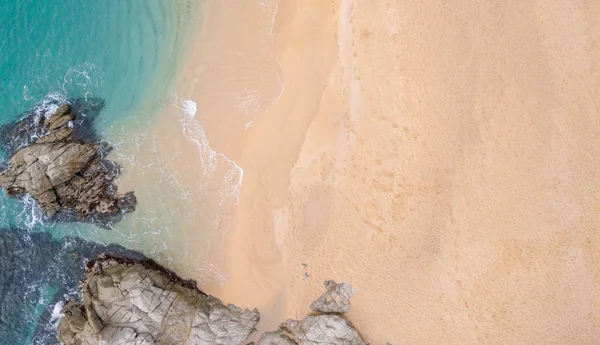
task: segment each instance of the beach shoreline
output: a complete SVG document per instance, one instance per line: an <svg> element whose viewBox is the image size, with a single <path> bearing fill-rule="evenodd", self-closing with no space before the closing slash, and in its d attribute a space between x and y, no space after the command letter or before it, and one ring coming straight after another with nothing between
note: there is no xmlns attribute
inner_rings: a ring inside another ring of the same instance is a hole
<svg viewBox="0 0 600 345"><path fill-rule="evenodd" d="M204 260L213 260L224 279L205 281L206 273L193 276L205 291L243 307L257 307L261 312L260 332L275 329L282 319L304 317L326 278L351 283L358 291L349 317L368 343L470 344L485 343L592 343L598 337L599 265L600 237L594 230L600 223L594 211L600 204L595 181L599 167L590 157L597 157L598 119L598 47L592 43L600 36L600 23L585 13L600 11L589 2L568 8L559 1L512 4L496 1L476 5L464 1L451 5L440 0L406 4L395 1L370 2L361 0L244 2L233 1L205 1L198 35L194 35L175 88L178 98L193 100L198 108L194 120L201 125L209 148L243 170L241 187L224 219L225 238L216 236L209 253L197 253ZM204 235L197 229L183 239L194 243ZM169 125L162 121L157 134Z"/></svg>

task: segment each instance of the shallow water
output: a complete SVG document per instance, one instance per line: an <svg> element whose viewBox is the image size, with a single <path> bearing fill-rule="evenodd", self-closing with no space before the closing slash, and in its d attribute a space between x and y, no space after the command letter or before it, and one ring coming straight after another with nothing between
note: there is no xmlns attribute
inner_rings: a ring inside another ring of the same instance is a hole
<svg viewBox="0 0 600 345"><path fill-rule="evenodd" d="M1 89L0 109L3 122L30 108L48 95L73 98L95 96L108 100L106 112L98 123L98 128L104 128L129 117L132 111L140 112L147 110L137 108L147 98L163 94L169 85L169 75L173 73L178 56L180 40L185 30L188 1L144 0L116 1L90 0L86 1L70 0L40 1L24 0L0 0L0 71Z"/></svg>
<svg viewBox="0 0 600 345"><path fill-rule="evenodd" d="M44 1L22 0L0 0L0 119L0 126L14 121L31 109L46 111L59 103L81 97L91 102L101 99L106 105L94 122L96 133L111 142L117 159L127 164L133 152L121 151L119 147L130 147L152 122L161 108L171 100L169 90L185 47L183 43L189 24L190 0L124 0L116 1L94 0L62 0ZM0 344L53 343L52 336L39 330L56 322L56 302L62 298L67 288L72 295L85 258L107 249L92 243L119 243L131 248L143 249L150 257L168 249L166 241L156 236L160 231L153 224L130 220L113 231L101 229L91 224L59 223L45 219L31 198L13 199L0 192L0 229L0 243ZM20 285L28 288L25 295L16 294ZM86 242L70 236L77 236L93 242ZM134 231L126 224L139 226ZM7 155L3 153L2 158L5 164ZM109 250L124 250L118 246Z"/></svg>

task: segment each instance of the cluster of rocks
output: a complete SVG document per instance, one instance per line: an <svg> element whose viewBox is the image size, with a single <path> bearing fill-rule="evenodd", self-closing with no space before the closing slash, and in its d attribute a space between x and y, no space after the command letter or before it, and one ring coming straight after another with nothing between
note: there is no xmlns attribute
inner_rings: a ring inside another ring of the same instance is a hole
<svg viewBox="0 0 600 345"><path fill-rule="evenodd" d="M267 332L263 334L257 345L314 345L321 344L344 345L366 345L352 325L342 314L350 311L350 300L354 295L355 292L351 285L344 283L338 284L333 281L326 281L325 286L327 291L311 304L311 309L320 314L308 316L302 320L288 320L281 325L279 330L272 332Z"/></svg>
<svg viewBox="0 0 600 345"><path fill-rule="evenodd" d="M65 345L152 345L156 344L181 345L239 345L254 331L259 320L258 310L242 309L231 304L225 305L218 299L197 289L195 281L184 280L150 260L133 260L114 257L105 254L89 262L80 286L82 301L68 301L63 310L63 316L58 325L58 339ZM342 314L350 310L350 298L355 294L350 284L328 281L324 284L328 290L310 306L318 314L309 316L301 320L286 320L277 331L264 333L257 345L366 345L358 333L347 319Z"/></svg>
<svg viewBox="0 0 600 345"><path fill-rule="evenodd" d="M136 204L136 199L132 191L121 196L117 194L114 182L119 172L119 167L104 157L101 142L85 142L78 137L74 130L74 115L67 104L58 107L54 113L49 116L30 116L15 124L5 136L6 141L18 141L24 138L33 139L24 146L16 147L6 169L0 173L0 185L9 196L20 197L29 194L49 218L61 213L65 218L79 220L95 220L105 216L118 215L133 211Z"/></svg>
<svg viewBox="0 0 600 345"><path fill-rule="evenodd" d="M88 263L80 285L81 301L73 300L67 302L62 311L63 316L57 326L58 340L66 345L239 345L255 331L259 320L259 312L223 304L218 298L205 294L197 288L196 282L179 278L176 274L133 252L129 259L103 254ZM119 172L118 166L105 158L106 148L93 134L90 125L77 127L86 121L77 121L71 107L65 104L60 106L51 114L31 114L7 129L0 130L3 150L11 156L7 167L0 174L0 186L9 196L20 197L29 194L48 217L60 216L62 220L90 220L102 225L109 225L125 213L135 210L136 200L133 191L119 196L114 182ZM354 295L354 289L348 284L325 281L327 291L310 305L315 314L300 320L287 320L276 331L263 333L257 345L367 345L343 314L350 311L350 300ZM67 265L58 271L76 271L79 255L66 258ZM12 253L15 246L0 236L0 253ZM42 246L60 253L71 253L51 246ZM86 244L87 251L94 252L97 248ZM112 251L127 251L121 246ZM46 237L47 244L55 244ZM1 259L0 268L5 264Z"/></svg>
<svg viewBox="0 0 600 345"><path fill-rule="evenodd" d="M68 300L62 311L63 316L57 326L58 340L65 345L235 345L242 343L254 332L259 321L258 310L243 309L231 304L225 305L217 298L199 291L194 281L181 279L176 274L141 256L132 255L130 259L103 254L87 263L80 287L81 300ZM119 196L114 182L119 172L118 166L105 158L106 148L94 135L89 135L91 126L78 127L75 114L69 105L61 105L51 114L31 114L8 129L1 129L0 134L3 138L2 147L10 156L7 167L0 174L0 186L8 195L18 197L30 195L48 217L56 217L62 220L88 220L105 226L119 220L122 215L135 209L136 199L132 191ZM315 314L300 320L287 320L276 331L263 333L257 345L367 345L343 314L349 312L354 290L349 284L325 281L327 291L310 305Z"/></svg>

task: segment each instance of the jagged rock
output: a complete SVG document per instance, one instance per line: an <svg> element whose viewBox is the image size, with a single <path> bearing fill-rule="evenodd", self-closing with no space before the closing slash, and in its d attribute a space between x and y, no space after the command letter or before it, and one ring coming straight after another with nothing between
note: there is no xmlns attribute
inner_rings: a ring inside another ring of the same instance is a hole
<svg viewBox="0 0 600 345"><path fill-rule="evenodd" d="M265 332L261 337L258 343L260 345L297 345L297 343L293 340L282 330L271 332Z"/></svg>
<svg viewBox="0 0 600 345"><path fill-rule="evenodd" d="M340 315L332 314L323 314L325 315L309 316L300 321L288 320L283 326L287 333L291 334L295 342L299 345L330 344L335 345L366 345L357 332L346 318Z"/></svg>
<svg viewBox="0 0 600 345"><path fill-rule="evenodd" d="M321 314L323 315L309 316L300 321L294 320L288 320L280 326L280 330L273 332L268 332L264 333L257 345L318 345L322 344L337 345L366 345L349 321L343 316L336 314Z"/></svg>
<svg viewBox="0 0 600 345"><path fill-rule="evenodd" d="M225 306L216 298L200 292L193 281L185 281L151 261L138 261L103 256L89 263L81 288L84 303L68 302L63 309L64 315L58 326L59 340L65 345L152 345L157 344L180 345L236 345L242 343L254 330L259 318L257 311L242 310L232 305ZM337 311L307 317L302 320L286 320L276 332L264 332L257 345L366 345L351 323ZM323 299L327 301L321 309L349 310L349 300L355 292L349 284L328 281L324 283L327 290L316 302ZM338 298L338 302L333 306L329 300Z"/></svg>
<svg viewBox="0 0 600 345"><path fill-rule="evenodd" d="M33 197L47 216L53 216L62 211L72 214L78 219L85 219L106 215L115 215L126 212L130 212L135 209L136 199L132 192L121 196L115 194L114 180L118 174L118 166L102 157L100 145L73 139L74 130L72 123L74 117L68 105L62 105L49 117L42 116L34 119L27 118L15 125L10 133L14 133L15 137L24 142L25 129L35 138L34 142L17 150L9 160L8 168L0 173L0 185L10 196L20 196L27 194Z"/></svg>
<svg viewBox="0 0 600 345"><path fill-rule="evenodd" d="M311 304L310 307L313 311L325 313L346 313L350 311L351 306L350 299L354 296L355 292L354 288L349 283L343 283L337 284L334 280L329 280L324 283L326 290L327 291Z"/></svg>
<svg viewBox="0 0 600 345"><path fill-rule="evenodd" d="M0 345L19 345L24 344L57 345L55 326L60 309L60 305L65 295L73 295L76 291L85 269L85 262L96 257L101 253L107 252L128 257L142 259L143 255L118 245L104 245L69 236L56 238L48 232L34 231L12 228L0 228ZM33 329L35 320L39 321L34 332Z"/></svg>
<svg viewBox="0 0 600 345"><path fill-rule="evenodd" d="M324 344L335 345L365 345L365 343L349 321L343 316L336 313L342 313L349 312L350 308L350 300L354 294L354 290L350 284L344 283L337 284L333 281L329 280L324 283L327 291L311 304L311 308L316 311L326 313L319 315L309 316L300 321L296 320L288 320L281 325L279 330L272 332L267 332L263 334L257 345L320 345Z"/></svg>
<svg viewBox="0 0 600 345"><path fill-rule="evenodd" d="M58 326L59 340L65 345L118 345L132 344L207 345L211 344L226 345L238 345L254 331L259 319L258 310L243 310L231 304L226 306L217 298L205 294L196 288L195 282L182 280L172 272L164 269L151 261L137 261L105 256L89 262L81 287L84 303L69 302L63 310L64 315Z"/></svg>

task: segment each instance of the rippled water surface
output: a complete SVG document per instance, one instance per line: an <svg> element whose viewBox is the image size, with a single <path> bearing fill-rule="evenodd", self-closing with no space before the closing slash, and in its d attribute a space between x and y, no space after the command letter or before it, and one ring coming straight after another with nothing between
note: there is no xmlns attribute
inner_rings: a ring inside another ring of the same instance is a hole
<svg viewBox="0 0 600 345"><path fill-rule="evenodd" d="M117 147L126 140L128 130L142 133L166 98L184 48L183 40L188 24L189 0L0 0L0 125L11 123L32 109L46 110L58 103L80 98L94 103L100 98L106 105L94 122L95 131ZM42 219L40 211L30 198L12 199L0 192L0 344L53 344L52 326L60 309L58 302L68 295L72 296L86 259L108 248L98 243L118 242L130 247L129 243L140 243L141 238L129 238L117 230L110 233L91 224L59 223ZM107 250L120 252L125 251L124 247L112 246ZM2 153L2 164L8 158ZM149 226L145 232L154 231Z"/></svg>

